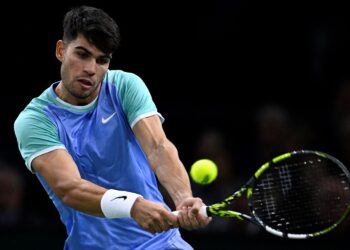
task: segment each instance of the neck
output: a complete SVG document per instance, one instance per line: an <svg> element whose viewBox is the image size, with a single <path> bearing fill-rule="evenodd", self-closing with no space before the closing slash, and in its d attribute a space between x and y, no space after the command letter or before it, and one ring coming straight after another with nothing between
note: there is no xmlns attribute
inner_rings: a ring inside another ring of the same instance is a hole
<svg viewBox="0 0 350 250"><path fill-rule="evenodd" d="M98 86L95 93L92 93L88 96L84 97L80 96L76 96L72 94L67 90L62 82L62 80L56 87L54 90L58 97L65 102L70 104L78 106L82 106L87 105L93 101L94 101L100 91L101 85Z"/></svg>

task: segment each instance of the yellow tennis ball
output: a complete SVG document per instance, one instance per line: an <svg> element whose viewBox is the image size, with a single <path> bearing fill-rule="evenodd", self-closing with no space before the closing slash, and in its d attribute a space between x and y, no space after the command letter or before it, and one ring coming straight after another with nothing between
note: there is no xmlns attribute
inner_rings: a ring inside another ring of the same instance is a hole
<svg viewBox="0 0 350 250"><path fill-rule="evenodd" d="M214 181L217 177L218 173L218 168L216 164L211 160L207 159L200 159L193 163L190 170L190 175L191 177L196 183L204 185L209 184Z"/></svg>

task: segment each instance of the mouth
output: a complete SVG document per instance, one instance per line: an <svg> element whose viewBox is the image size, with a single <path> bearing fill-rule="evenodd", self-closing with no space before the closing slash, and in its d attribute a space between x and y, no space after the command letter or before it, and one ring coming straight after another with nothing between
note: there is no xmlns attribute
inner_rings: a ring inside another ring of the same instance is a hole
<svg viewBox="0 0 350 250"><path fill-rule="evenodd" d="M81 79L83 78L76 80L79 82L81 86L85 88L89 88L93 86L93 85L92 81L91 81L87 79Z"/></svg>

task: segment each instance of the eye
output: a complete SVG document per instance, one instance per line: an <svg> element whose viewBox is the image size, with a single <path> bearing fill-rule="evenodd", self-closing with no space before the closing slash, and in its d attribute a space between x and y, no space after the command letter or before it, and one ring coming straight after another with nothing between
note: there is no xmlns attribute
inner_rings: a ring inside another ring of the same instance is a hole
<svg viewBox="0 0 350 250"><path fill-rule="evenodd" d="M101 57L103 58L99 58L95 61L99 64L104 65L109 63L110 62L110 58L106 57Z"/></svg>
<svg viewBox="0 0 350 250"><path fill-rule="evenodd" d="M76 54L77 54L79 58L84 59L88 58L89 56L89 54L83 51L77 51Z"/></svg>

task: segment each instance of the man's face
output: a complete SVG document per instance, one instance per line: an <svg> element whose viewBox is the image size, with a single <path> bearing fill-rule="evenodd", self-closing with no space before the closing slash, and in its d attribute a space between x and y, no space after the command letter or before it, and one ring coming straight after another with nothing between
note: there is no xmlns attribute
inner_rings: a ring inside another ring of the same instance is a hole
<svg viewBox="0 0 350 250"><path fill-rule="evenodd" d="M59 97L65 101L74 105L84 105L89 103L95 99L99 92L102 80L109 66L111 58L111 54L105 54L86 40L83 36L79 35L76 39L67 44L62 41L58 41L56 47L56 57L62 62L61 69L61 75L62 81L60 84Z"/></svg>

